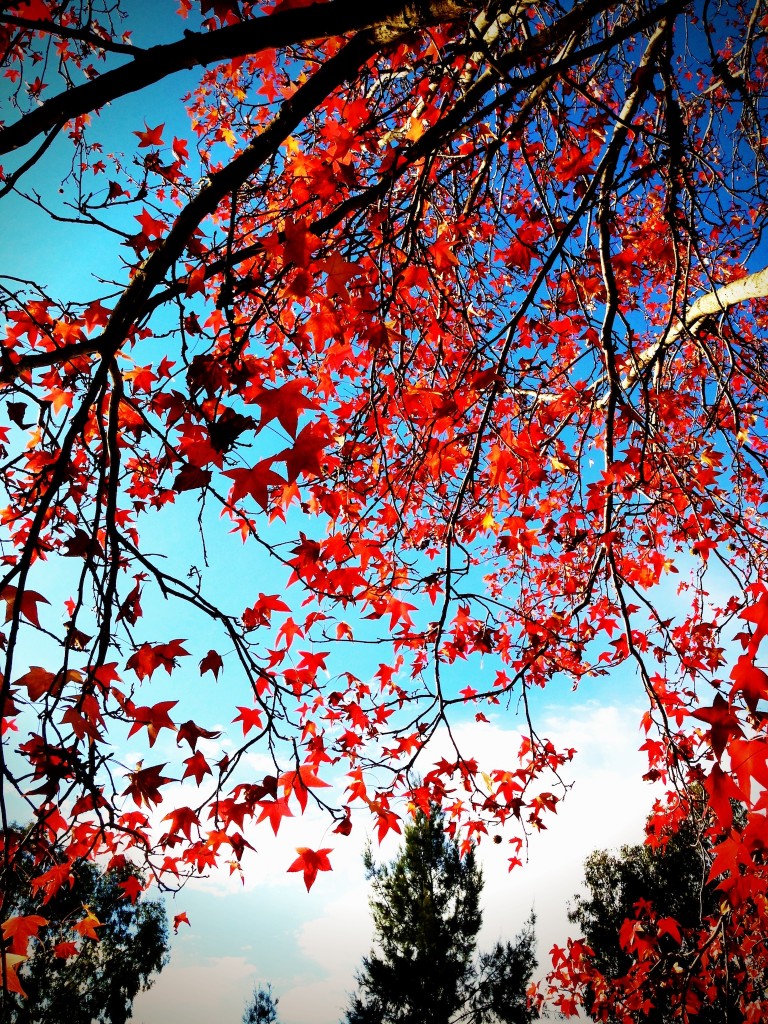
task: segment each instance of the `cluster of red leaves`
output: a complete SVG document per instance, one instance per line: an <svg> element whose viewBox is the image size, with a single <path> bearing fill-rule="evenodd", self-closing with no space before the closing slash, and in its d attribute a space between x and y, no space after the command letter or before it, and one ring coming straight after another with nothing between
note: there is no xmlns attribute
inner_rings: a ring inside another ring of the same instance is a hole
<svg viewBox="0 0 768 1024"><path fill-rule="evenodd" d="M3 291L2 382L9 424L2 427L3 732L15 742L3 781L33 807L36 831L77 857L143 856L167 882L224 864L239 872L255 825L273 828L312 803L329 811L342 838L364 810L379 838L400 830L401 801L445 807L449 829L466 845L506 825L515 867L525 831L545 828L563 793L562 771L575 755L536 732L535 692L561 677L578 686L630 665L650 699L644 722L650 781L705 787L712 815L713 869L729 906L717 928L687 938L696 964L682 967L683 1012L705 999L733 942L744 956L744 1007L762 1005L749 986L764 898L762 857L768 757L762 707L768 677L754 662L768 623L768 599L757 585L768 563L765 475L768 458L768 390L763 351L768 287L750 262L768 200L760 146L768 47L762 22L722 5L722 40L680 6L639 12L625 4L542 5L523 13L447 0L371 8L365 28L341 1L322 9L286 1L267 11L246 2L203 3L201 29L149 53L115 30L112 4L92 5L86 24L73 4L17 0L0 13L0 47L20 116L0 131L3 154L37 141L43 161L66 108L74 165L61 186L67 213L117 243L117 291L50 296L41 283ZM589 952L576 942L554 964L566 1012L587 984L599 1004L642 1013L676 925L644 906L622 937L636 967L625 984L589 977ZM131 162L99 134L123 92L190 66L200 70L186 103L189 133L153 118L136 125ZM492 728L513 700L528 716L516 754L498 766L457 745L435 754L455 714ZM194 707L188 677L246 684L218 725ZM721 678L729 627L740 612L750 626L729 683ZM329 850L302 848L292 866L309 887L330 865ZM177 524L198 522L204 567L191 566ZM731 591L713 603L705 574L717 563L728 566ZM43 899L67 882L66 863L32 880ZM255 746L274 757L274 771L253 779L246 755ZM8 199L30 165L11 157L3 178ZM680 800L657 808L658 835L683 811ZM209 567L222 550L222 574L240 582L223 593ZM254 548L269 560L274 582L245 562ZM62 621L50 565L67 584ZM200 621L221 631L216 641L197 642ZM731 799L747 807L745 827L733 825ZM221 517L235 537L209 544ZM134 743L153 762L123 763ZM184 628L166 610L172 597L184 610ZM664 590L675 573L681 580L676 600ZM717 139L737 138L729 155Z"/></svg>

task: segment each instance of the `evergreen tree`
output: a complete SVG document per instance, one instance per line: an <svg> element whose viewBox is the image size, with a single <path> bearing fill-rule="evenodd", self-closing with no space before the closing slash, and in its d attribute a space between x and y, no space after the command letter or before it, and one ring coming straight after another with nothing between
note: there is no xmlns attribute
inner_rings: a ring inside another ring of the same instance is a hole
<svg viewBox="0 0 768 1024"><path fill-rule="evenodd" d="M168 935L166 911L162 902L143 899L139 892L135 903L130 898L142 880L135 867L126 863L105 873L91 862L79 862L72 866L72 885L64 884L44 906L38 893L31 892L23 866L32 866L22 858L17 863L18 870L5 880L5 918L33 915L49 918L52 923L41 928L29 947L29 958L18 968L18 977L26 996L0 990L0 1020L7 1024L124 1024L132 1015L132 1004L138 992L149 988L168 960ZM84 917L87 909L101 924L95 929L99 941L79 935L71 926Z"/></svg>
<svg viewBox="0 0 768 1024"><path fill-rule="evenodd" d="M594 952L593 965L608 979L622 978L634 960L621 946L619 936L624 919L634 919L637 901L648 901L659 918L674 918L681 929L682 945L671 938L664 938L661 948L669 947L667 959L683 963L696 954L688 937L700 929L710 930L706 920L717 921L722 895L713 884L706 884L710 860L707 847L693 818L689 817L682 822L678 831L670 836L663 848L656 849L647 845L625 845L616 854L596 850L585 862L585 885L588 893L576 896L568 915L570 921L578 925L587 944ZM709 992L709 998L703 998L695 1016L696 1024L725 1024L742 1020L738 1007L738 992L732 987ZM636 1018L644 1024L666 1024L673 1019L671 1000L673 988L665 979L666 967L663 961L656 973L659 979L652 1006ZM733 952L731 965L735 977L739 964Z"/></svg>
<svg viewBox="0 0 768 1024"><path fill-rule="evenodd" d="M533 917L513 943L498 944L492 952L475 959L476 939L481 923L480 898L483 882L473 849L462 859L456 842L445 836L442 812L433 808L429 815L419 812L414 822L406 828L403 849L390 865L375 866L369 849L366 854L366 868L374 886L370 903L377 939L376 948L365 959L357 978L358 988L346 1013L347 1024L444 1024L465 1020L478 1024L495 1019L510 1024L524 1024L534 1016L525 1003L525 989L535 967Z"/></svg>
<svg viewBox="0 0 768 1024"><path fill-rule="evenodd" d="M272 997L271 983L265 986L257 985L254 989L253 994L244 1011L242 1020L243 1024L275 1024L277 1017L277 1006L280 1000Z"/></svg>

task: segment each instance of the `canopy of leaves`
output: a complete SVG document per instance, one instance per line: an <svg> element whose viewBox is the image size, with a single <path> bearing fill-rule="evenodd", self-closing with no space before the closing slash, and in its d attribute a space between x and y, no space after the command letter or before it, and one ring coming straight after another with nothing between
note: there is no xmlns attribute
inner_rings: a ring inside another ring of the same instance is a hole
<svg viewBox="0 0 768 1024"><path fill-rule="evenodd" d="M514 943L498 944L493 951L475 960L476 938L482 919L479 907L482 879L472 848L462 859L456 841L445 837L442 812L433 807L429 814L418 811L414 822L406 827L402 850L390 865L375 866L369 850L365 860L373 890L370 902L375 931L376 948L365 958L358 979L358 989L346 1014L347 1024L447 1024L451 1021L470 1020L474 1022L501 1021L507 1024L523 1024L536 1015L527 1009L526 990L535 967L533 918Z"/></svg>
<svg viewBox="0 0 768 1024"><path fill-rule="evenodd" d="M513 852L557 807L572 749L541 734L533 694L557 680L578 687L616 670L643 694L648 777L671 787L654 812L657 833L686 818L689 786L703 784L713 816L711 838L727 939L679 965L693 985L717 988L728 971L727 949L739 948L745 971L739 995L745 1020L765 1019L765 867L768 675L755 663L768 626L766 267L768 8L765 1L495 0L181 1L179 13L146 20L115 0L9 0L0 9L0 61L8 95L0 129L2 224L20 224L0 280L0 446L2 800L23 804L37 825L26 843L57 842L67 869L81 857L139 856L168 884L251 856L250 828L304 811L310 801L332 815L339 838L369 813L380 838L398 825L403 801L446 807L446 827L467 849L491 827L506 830ZM501 763L457 742L456 720L493 728L508 707L525 715L525 737ZM333 867L333 849L310 836L287 867L309 887ZM583 986L573 958L555 965L556 1006L575 1013ZM226 692L232 708L203 712L187 676ZM257 746L273 764L255 777L246 753ZM38 882L52 897L66 879L65 869ZM745 826L732 830L731 799L745 804ZM143 751L138 764L123 760L127 738ZM4 835L6 871L16 849Z"/></svg>
<svg viewBox="0 0 768 1024"><path fill-rule="evenodd" d="M83 860L66 869L67 881L45 902L45 890L28 881L43 867L28 854L17 861L14 876L5 878L6 914L3 935L14 952L24 957L16 972L23 993L0 990L3 1021L15 1024L124 1024L132 1015L132 1004L138 992L147 990L168 961L168 931L164 903L142 898L143 879L128 863L103 873L93 864ZM48 868L49 875L57 869L55 863Z"/></svg>

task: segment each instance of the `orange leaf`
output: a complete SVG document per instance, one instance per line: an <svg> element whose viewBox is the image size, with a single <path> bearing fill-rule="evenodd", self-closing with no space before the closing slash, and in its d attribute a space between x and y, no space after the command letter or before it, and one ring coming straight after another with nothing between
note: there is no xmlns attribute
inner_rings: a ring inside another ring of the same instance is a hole
<svg viewBox="0 0 768 1024"><path fill-rule="evenodd" d="M73 927L82 937L98 941L99 937L95 929L104 926L93 913L86 907L83 908L87 911L87 916L74 924Z"/></svg>
<svg viewBox="0 0 768 1024"><path fill-rule="evenodd" d="M151 146L163 146L162 132L164 128L164 122L154 128L149 128L145 120L145 132L135 131L132 133L137 136L139 140L139 148L143 148Z"/></svg>
<svg viewBox="0 0 768 1024"><path fill-rule="evenodd" d="M11 953L4 950L0 950L0 955L4 959L6 967L6 977L7 983L6 987L8 992L14 992L24 997L27 995L22 988L16 973L18 967L27 957L22 955Z"/></svg>
<svg viewBox="0 0 768 1024"><path fill-rule="evenodd" d="M26 956L27 952L29 939L36 936L40 928L48 923L47 919L37 915L13 916L2 923L2 933L5 940L11 939L10 952Z"/></svg>

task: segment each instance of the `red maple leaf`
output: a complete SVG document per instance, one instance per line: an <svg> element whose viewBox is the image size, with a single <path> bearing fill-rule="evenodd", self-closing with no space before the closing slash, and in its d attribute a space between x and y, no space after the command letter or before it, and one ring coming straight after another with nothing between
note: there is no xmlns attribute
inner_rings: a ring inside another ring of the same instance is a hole
<svg viewBox="0 0 768 1024"><path fill-rule="evenodd" d="M142 229L142 233L146 239L163 237L167 229L166 222L159 218L154 218L144 207L141 214L135 216ZM136 370L128 371L125 375L134 382L133 391L149 390L147 384L151 384L156 377L151 368L141 367ZM138 383L135 382L138 376ZM142 380L142 370L144 375Z"/></svg>
<svg viewBox="0 0 768 1024"><path fill-rule="evenodd" d="M261 710L257 708L252 708L237 706L239 714L231 721L236 722L241 721L244 737L252 728L260 729L262 726Z"/></svg>
<svg viewBox="0 0 768 1024"><path fill-rule="evenodd" d="M183 646L184 640L176 639L165 644L155 645L145 643L126 661L126 667L133 670L140 680L151 677L155 670L161 666L170 674L176 666L176 658L190 654Z"/></svg>
<svg viewBox="0 0 768 1024"><path fill-rule="evenodd" d="M32 666L27 672L16 681L15 686L26 686L31 701L39 700L45 694L61 690L61 677L39 666Z"/></svg>
<svg viewBox="0 0 768 1024"><path fill-rule="evenodd" d="M178 494L188 490L200 489L208 486L211 482L212 474L210 470L200 468L191 464L188 464L183 467L174 480L173 488Z"/></svg>
<svg viewBox="0 0 768 1024"><path fill-rule="evenodd" d="M332 871L328 856L333 850L329 848L315 851L308 848L297 848L298 857L286 871L291 872L303 871L306 890L310 890L316 878L318 871Z"/></svg>
<svg viewBox="0 0 768 1024"><path fill-rule="evenodd" d="M130 899L131 903L135 904L144 887L136 875L130 875L127 879L117 884L123 891L126 897Z"/></svg>
<svg viewBox="0 0 768 1024"><path fill-rule="evenodd" d="M303 812L306 808L309 788L329 787L329 784L320 779L316 774L313 768L307 765L302 765L296 770L285 773L279 777L278 783L283 786L284 795L288 796L293 792Z"/></svg>
<svg viewBox="0 0 768 1024"><path fill-rule="evenodd" d="M82 318L87 331L90 333L97 327L105 326L108 322L112 310L104 306L101 302L97 300L89 304L83 312Z"/></svg>
<svg viewBox="0 0 768 1024"><path fill-rule="evenodd" d="M290 264L300 269L305 269L309 266L312 252L319 244L319 238L307 228L307 221L295 221L289 216L286 220L282 235L282 243L280 247L284 264Z"/></svg>
<svg viewBox="0 0 768 1024"><path fill-rule="evenodd" d="M197 751L184 760L185 769L182 780L191 776L195 778L197 785L200 785L206 774L213 774L208 762L201 752Z"/></svg>
<svg viewBox="0 0 768 1024"><path fill-rule="evenodd" d="M731 699L735 693L741 692L748 708L754 714L756 710L758 701L762 699L768 699L768 675L754 664L753 658L748 654L743 654L739 658L731 673L730 677L733 681L733 686L731 690Z"/></svg>
<svg viewBox="0 0 768 1024"><path fill-rule="evenodd" d="M29 939L37 936L40 928L48 924L48 920L38 915L24 915L11 917L2 923L2 933L4 941L10 940L9 951L23 956L27 955Z"/></svg>
<svg viewBox="0 0 768 1024"><path fill-rule="evenodd" d="M182 912L175 915L173 919L173 923L174 933L178 933L179 926L182 924L185 924L191 927L191 925L186 912Z"/></svg>
<svg viewBox="0 0 768 1024"><path fill-rule="evenodd" d="M344 818L341 819L333 830L332 832L347 836L352 832L352 822L349 813L347 813Z"/></svg>
<svg viewBox="0 0 768 1024"><path fill-rule="evenodd" d="M682 937L679 924L673 917L663 917L656 921L658 936L669 935L679 945L682 941Z"/></svg>
<svg viewBox="0 0 768 1024"><path fill-rule="evenodd" d="M201 675L208 671L212 672L215 678L218 679L218 676L223 667L223 661L220 655L214 650L210 650L200 663Z"/></svg>
<svg viewBox="0 0 768 1024"><path fill-rule="evenodd" d="M312 382L305 378L297 378L275 389L263 390L255 399L261 410L260 429L276 418L286 431L295 439L298 426L299 412L306 410L316 410L320 408L317 402L305 396L302 389L306 386L311 386Z"/></svg>
<svg viewBox="0 0 768 1024"><path fill-rule="evenodd" d="M162 133L165 126L163 122L154 128L149 128L145 120L145 131L134 131L133 134L137 136L139 140L139 148L144 148L152 146L160 146L164 145L162 137Z"/></svg>
<svg viewBox="0 0 768 1024"><path fill-rule="evenodd" d="M268 818L274 833L277 834L283 817L288 816L294 816L285 797L279 797L274 800L268 801L258 801L258 806L262 809L256 823L259 823Z"/></svg>
<svg viewBox="0 0 768 1024"><path fill-rule="evenodd" d="M43 904L47 904L66 883L71 888L74 883L74 879L69 861L62 864L56 864L43 874L31 879L30 884L33 893L43 891Z"/></svg>
<svg viewBox="0 0 768 1024"><path fill-rule="evenodd" d="M718 764L715 764L704 782L704 786L709 795L709 805L714 813L718 826L723 829L730 829L733 819L733 814L731 800L735 800L740 803L743 801L743 795L735 783L731 775L723 771Z"/></svg>
<svg viewBox="0 0 768 1024"><path fill-rule="evenodd" d="M139 808L145 803L149 808L152 804L158 804L162 802L162 798L159 792L160 787L168 784L174 780L160 774L166 764L160 764L145 768L137 768L135 772L128 773L129 784L122 795L130 795Z"/></svg>
<svg viewBox="0 0 768 1024"><path fill-rule="evenodd" d="M204 15L212 13L219 19L222 24L227 24L242 20L238 0L201 0L201 13Z"/></svg>
<svg viewBox="0 0 768 1024"><path fill-rule="evenodd" d="M25 589L22 594L19 603L19 614L39 629L40 625L37 603L51 603L42 595L33 591ZM2 591L0 598L6 602L6 611L5 622L11 621L17 602L18 592L16 586L8 585Z"/></svg>
<svg viewBox="0 0 768 1024"><path fill-rule="evenodd" d="M186 161L188 157L188 144L186 140L181 139L174 137L172 145L172 149L176 160L182 163Z"/></svg>
<svg viewBox="0 0 768 1024"><path fill-rule="evenodd" d="M691 713L693 717L710 724L710 740L712 748L719 761L727 744L732 736L742 736L743 734L740 723L723 697L717 694L711 707L701 708L697 711Z"/></svg>
<svg viewBox="0 0 768 1024"><path fill-rule="evenodd" d="M271 469L271 463L275 460L270 458L262 461L250 469L237 469L226 471L223 475L233 480L233 485L228 496L229 503L233 504L245 496L252 496L265 511L268 505L270 488L282 486L287 482Z"/></svg>
<svg viewBox="0 0 768 1024"><path fill-rule="evenodd" d="M753 657L763 638L768 632L768 591L765 591L755 604L743 610L740 614L741 618L755 625L755 630L751 638L742 635L742 643Z"/></svg>
<svg viewBox="0 0 768 1024"><path fill-rule="evenodd" d="M163 727L173 731L177 728L167 713L177 705L178 701L163 701L152 706L132 707L126 707L126 711L134 720L128 734L128 739L143 727L147 729L150 748L154 745L159 732Z"/></svg>
<svg viewBox="0 0 768 1024"><path fill-rule="evenodd" d="M191 839L191 830L193 826L200 824L199 818L192 808L186 806L175 809L161 819L170 822L169 833L174 834L180 832L188 839Z"/></svg>
<svg viewBox="0 0 768 1024"><path fill-rule="evenodd" d="M305 426L296 438L294 445L281 451L275 458L285 462L289 484L295 482L302 473L309 476L314 475L318 476L322 474L321 455L329 445L331 440L324 428L317 424L311 423Z"/></svg>
<svg viewBox="0 0 768 1024"><path fill-rule="evenodd" d="M78 948L76 943L71 941L63 941L56 944L53 949L53 955L57 958L66 960L78 954Z"/></svg>
<svg viewBox="0 0 768 1024"><path fill-rule="evenodd" d="M197 742L200 738L207 739L213 739L217 738L221 735L221 731L214 731L206 730L196 725L195 721L189 720L178 727L177 736L177 745L180 745L182 741L188 742L192 750L195 751Z"/></svg>
<svg viewBox="0 0 768 1024"><path fill-rule="evenodd" d="M272 612L290 612L290 607L277 595L267 595L260 593L258 599L251 609L246 609L242 616L243 625L250 630L262 625L270 625Z"/></svg>

